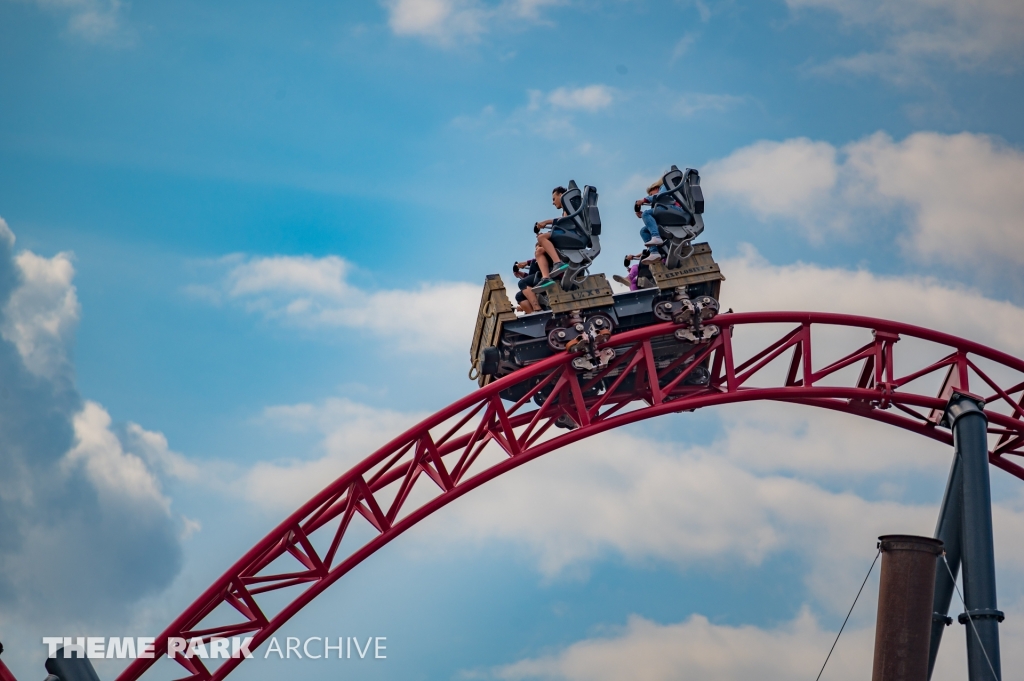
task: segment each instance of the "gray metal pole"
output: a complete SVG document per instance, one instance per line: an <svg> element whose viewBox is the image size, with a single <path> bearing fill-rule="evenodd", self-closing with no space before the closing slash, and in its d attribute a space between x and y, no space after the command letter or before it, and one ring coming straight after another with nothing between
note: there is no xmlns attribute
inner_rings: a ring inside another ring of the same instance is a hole
<svg viewBox="0 0 1024 681"><path fill-rule="evenodd" d="M879 538L879 546L882 556L874 650L872 681L924 681L928 668L932 605L935 588L935 558L943 551L942 542L936 539L906 535L886 535Z"/></svg>
<svg viewBox="0 0 1024 681"><path fill-rule="evenodd" d="M983 403L971 396L954 392L947 407L945 419L952 429L955 449L962 471L962 522L961 535L963 583L964 597L967 611L958 618L966 629L969 675L969 681L996 681L1001 681L1000 653L998 626L1004 615L997 609L995 568L987 435L987 418L983 411Z"/></svg>
<svg viewBox="0 0 1024 681"><path fill-rule="evenodd" d="M962 473L960 456L954 455L935 531L935 538L943 542L948 563L953 575L952 579L941 556L937 559L936 568L928 674L930 680L944 630L953 620L947 616L955 588L955 578L959 572L961 559L962 493Z"/></svg>

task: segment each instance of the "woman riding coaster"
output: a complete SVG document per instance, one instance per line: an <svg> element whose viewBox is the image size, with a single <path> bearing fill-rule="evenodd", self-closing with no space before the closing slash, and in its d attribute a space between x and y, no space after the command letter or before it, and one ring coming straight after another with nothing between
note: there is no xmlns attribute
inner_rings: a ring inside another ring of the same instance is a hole
<svg viewBox="0 0 1024 681"><path fill-rule="evenodd" d="M659 248L664 242L660 235L658 227L650 209L641 212L641 206L652 204L652 198L658 194L663 184L663 177L647 187L647 196L634 202L634 210L637 217L642 219L643 225L640 230L640 234L645 246L649 247L649 255L642 262L648 265L658 262L663 258Z"/></svg>

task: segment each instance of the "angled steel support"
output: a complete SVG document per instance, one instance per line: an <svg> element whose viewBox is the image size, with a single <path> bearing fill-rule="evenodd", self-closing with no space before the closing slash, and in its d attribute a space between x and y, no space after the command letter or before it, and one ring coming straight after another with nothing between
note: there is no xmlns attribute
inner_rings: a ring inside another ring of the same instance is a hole
<svg viewBox="0 0 1024 681"><path fill-rule="evenodd" d="M998 623L1003 620L1003 613L997 609L995 568L987 435L988 423L983 402L977 398L954 391L947 407L944 421L953 431L955 454L962 472L962 501L961 540L964 600L967 609L957 620L965 626L970 681L992 681L994 675L997 681L1001 679Z"/></svg>
<svg viewBox="0 0 1024 681"><path fill-rule="evenodd" d="M944 630L952 621L948 614L955 587L955 577L959 574L961 557L962 495L962 468L959 456L954 455L935 531L935 538L943 542L948 568L940 555L937 560L936 568L928 674L930 680Z"/></svg>

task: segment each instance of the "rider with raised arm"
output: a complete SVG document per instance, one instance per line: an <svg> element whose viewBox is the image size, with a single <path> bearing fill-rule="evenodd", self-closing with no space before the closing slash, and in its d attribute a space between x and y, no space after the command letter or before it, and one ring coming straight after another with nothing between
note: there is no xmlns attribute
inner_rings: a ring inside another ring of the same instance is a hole
<svg viewBox="0 0 1024 681"><path fill-rule="evenodd" d="M645 245L649 248L649 255L642 262L649 265L662 259L662 255L659 248L664 242L660 235L658 227L650 209L642 212L641 206L652 204L652 199L659 193L664 179L660 178L647 188L647 196L634 202L634 210L637 217L642 219L643 225L639 231Z"/></svg>

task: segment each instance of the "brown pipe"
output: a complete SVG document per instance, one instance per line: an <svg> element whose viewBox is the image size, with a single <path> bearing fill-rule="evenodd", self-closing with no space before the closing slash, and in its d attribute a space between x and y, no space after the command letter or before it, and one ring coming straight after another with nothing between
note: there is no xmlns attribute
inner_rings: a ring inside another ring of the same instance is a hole
<svg viewBox="0 0 1024 681"><path fill-rule="evenodd" d="M927 681L936 567L936 558L942 554L943 541L931 538L905 535L886 535L879 537L879 547L882 553L881 575L878 601L872 681Z"/></svg>

